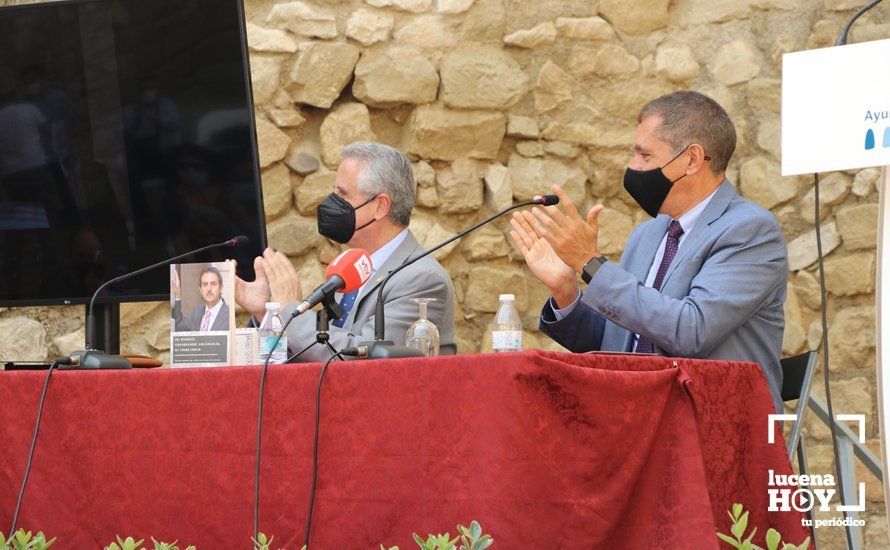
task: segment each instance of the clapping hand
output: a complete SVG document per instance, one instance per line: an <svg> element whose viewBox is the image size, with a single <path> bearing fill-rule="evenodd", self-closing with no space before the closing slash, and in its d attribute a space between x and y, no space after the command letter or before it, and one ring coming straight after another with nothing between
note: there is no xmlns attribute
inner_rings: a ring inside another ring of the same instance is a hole
<svg viewBox="0 0 890 550"><path fill-rule="evenodd" d="M269 286L272 301L278 302L283 306L289 303L302 300L301 278L291 262L282 252L267 248L263 253L263 267Z"/></svg>
<svg viewBox="0 0 890 550"><path fill-rule="evenodd" d="M577 274L581 274L586 264L592 259L600 255L597 246L598 232L597 219L599 212L604 208L601 204L593 206L588 212L586 220L581 217L572 200L559 186L554 185L553 190L560 198L559 205L532 208L534 222L532 226L538 235L549 243L556 255Z"/></svg>
<svg viewBox="0 0 890 550"><path fill-rule="evenodd" d="M540 236L534 228L535 218L529 211L514 213L510 223L512 228L510 234L523 256L531 272L549 288L558 307L566 307L577 298L578 292L574 271L560 259L548 242Z"/></svg>
<svg viewBox="0 0 890 550"><path fill-rule="evenodd" d="M181 287L180 278L177 270L175 266L171 266L171 290L173 294L174 300L178 301L181 300Z"/></svg>
<svg viewBox="0 0 890 550"><path fill-rule="evenodd" d="M271 293L268 280L265 273L263 265L264 261L262 257L257 257L254 261L255 279L251 282L246 282L235 274L235 301L257 319L262 319L265 314L265 303L270 301ZM237 269L237 261L231 260L235 265Z"/></svg>

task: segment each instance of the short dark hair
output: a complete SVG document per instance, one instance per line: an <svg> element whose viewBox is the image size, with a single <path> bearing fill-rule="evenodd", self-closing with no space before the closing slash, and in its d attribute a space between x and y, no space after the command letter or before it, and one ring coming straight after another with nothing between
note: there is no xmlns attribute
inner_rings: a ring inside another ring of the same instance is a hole
<svg viewBox="0 0 890 550"><path fill-rule="evenodd" d="M734 124L724 109L710 97L695 91L680 91L665 95L651 101L644 106L639 115L639 121L652 116L660 117L662 121L656 131L656 137L670 145L675 155L693 143L697 143L702 146L711 160L710 166L712 171L716 173L724 172L735 150L737 137Z"/></svg>
<svg viewBox="0 0 890 550"><path fill-rule="evenodd" d="M220 286L223 286L223 279L221 273L217 267L211 266L207 266L202 269L199 275L199 287L200 285L200 280L205 273L213 273L217 276L218 280Z"/></svg>

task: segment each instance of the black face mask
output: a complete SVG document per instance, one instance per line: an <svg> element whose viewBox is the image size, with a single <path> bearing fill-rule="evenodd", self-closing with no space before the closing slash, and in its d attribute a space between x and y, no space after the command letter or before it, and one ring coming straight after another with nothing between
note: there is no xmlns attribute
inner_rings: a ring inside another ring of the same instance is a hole
<svg viewBox="0 0 890 550"><path fill-rule="evenodd" d="M665 176L661 170L688 150L688 146L661 167L643 171L634 170L628 167L624 177L624 186L627 191L648 214L653 217L657 216L674 183L687 175L685 174L672 181ZM708 156L704 160L711 160Z"/></svg>
<svg viewBox="0 0 890 550"><path fill-rule="evenodd" d="M339 243L344 244L351 240L355 232L368 226L377 219L373 219L360 227L356 228L355 211L373 201L378 195L373 196L357 207L353 207L350 203L335 193L332 193L317 206L317 220L318 230L320 234Z"/></svg>

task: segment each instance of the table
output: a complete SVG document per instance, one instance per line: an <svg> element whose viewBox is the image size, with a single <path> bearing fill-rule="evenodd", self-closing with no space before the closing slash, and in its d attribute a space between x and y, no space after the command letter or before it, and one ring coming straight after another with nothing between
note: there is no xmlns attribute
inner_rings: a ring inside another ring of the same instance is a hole
<svg viewBox="0 0 890 550"><path fill-rule="evenodd" d="M609 354L582 354L529 351L520 353L332 363L322 393L318 485L311 543L314 548L379 548L379 544L413 548L412 533L456 532L455 525L476 519L495 540L495 548L719 548L715 530L729 534L728 508L738 501L751 511L749 525L758 527L757 544L771 526L795 544L807 537L798 512L768 513L767 471L792 472L782 440L767 444L767 416L774 408L763 376L756 364ZM53 373L38 445L19 525L59 537L59 548L99 548L119 535L191 543L203 549L250 547L259 367L215 368ZM275 536L275 548L299 549L305 527L310 477L315 391L321 364L271 366L268 374L264 417L260 530ZM45 372L0 372L0 427L0 529L8 529L24 467Z"/></svg>

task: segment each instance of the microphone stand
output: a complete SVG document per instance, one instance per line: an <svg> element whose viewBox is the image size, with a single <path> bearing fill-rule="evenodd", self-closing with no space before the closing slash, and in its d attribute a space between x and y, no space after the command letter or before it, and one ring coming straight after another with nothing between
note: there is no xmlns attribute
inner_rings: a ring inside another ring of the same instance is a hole
<svg viewBox="0 0 890 550"><path fill-rule="evenodd" d="M162 261L112 279L102 284L94 293L89 304L85 330L85 349L76 351L71 354L74 364L59 367L60 370L124 369L132 368L131 363L125 358L108 354L101 350L95 348L95 319L93 314L94 304L97 297L102 290L113 284L187 257L212 249L223 247L231 247L246 241L247 237L237 237L223 242L206 246Z"/></svg>
<svg viewBox="0 0 890 550"><path fill-rule="evenodd" d="M394 269L390 271L377 288L378 293L375 314L375 335L373 341L360 343L357 347L360 351L360 356L371 359L419 357L423 357L422 353L416 349L398 345L385 339L385 319L383 295L384 286L396 273L440 249L513 210L531 205L545 204L545 198L541 198L520 202L502 210L417 256L409 259ZM550 204L555 204L559 200L554 196L547 196L551 200Z"/></svg>
<svg viewBox="0 0 890 550"><path fill-rule="evenodd" d="M317 311L316 316L316 343L321 344L327 347L333 357L339 355L336 349L329 343L329 329L331 320L339 319L343 314L343 308L333 299L333 294L328 294L322 302L322 308Z"/></svg>

